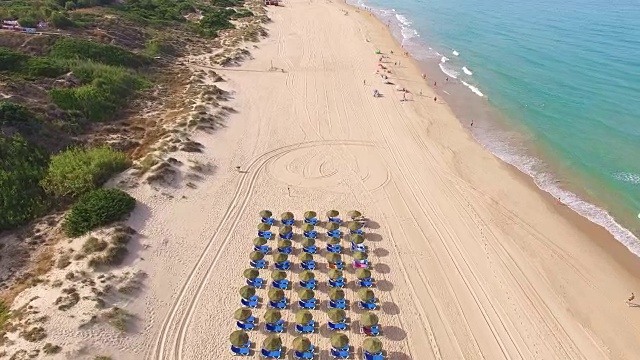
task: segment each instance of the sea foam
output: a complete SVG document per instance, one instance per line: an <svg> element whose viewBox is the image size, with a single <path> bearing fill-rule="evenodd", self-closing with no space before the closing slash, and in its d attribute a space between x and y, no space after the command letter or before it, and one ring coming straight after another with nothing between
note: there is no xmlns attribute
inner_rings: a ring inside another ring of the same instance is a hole
<svg viewBox="0 0 640 360"><path fill-rule="evenodd" d="M439 67L443 73L452 78L457 79L459 73L452 69L446 66L447 65L443 62L442 61L439 65Z"/></svg>
<svg viewBox="0 0 640 360"><path fill-rule="evenodd" d="M477 87L469 84L464 81L461 81L463 85L470 89L472 92L481 97L485 96L484 95Z"/></svg>
<svg viewBox="0 0 640 360"><path fill-rule="evenodd" d="M459 52L454 49L452 52L453 55L455 56L459 56Z"/></svg>
<svg viewBox="0 0 640 360"><path fill-rule="evenodd" d="M469 75L469 76L473 74L467 67L463 67L462 69L465 74Z"/></svg>

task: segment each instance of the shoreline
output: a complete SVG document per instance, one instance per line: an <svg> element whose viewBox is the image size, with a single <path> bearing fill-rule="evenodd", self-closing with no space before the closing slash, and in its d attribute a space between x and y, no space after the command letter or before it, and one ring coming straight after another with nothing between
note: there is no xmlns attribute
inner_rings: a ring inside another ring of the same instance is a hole
<svg viewBox="0 0 640 360"><path fill-rule="evenodd" d="M461 107L465 100L478 101L477 94L461 94L460 91L473 92L465 83L464 87L457 78L453 84L446 84L440 62L436 59L431 62L418 59L409 50L409 55L415 66L423 71L432 80L426 81L418 80L434 92L444 96L443 91L450 100L460 103L449 106L464 128L468 130L477 142L501 161L508 165L520 175L524 175L536 190L544 192L552 203L560 199L561 203L580 217L599 228L603 228L616 242L640 260L640 240L631 228L625 227L625 223L631 224L637 218L633 215L616 218L624 210L634 211L626 203L618 203L613 214L606 209L609 205L587 194L583 185L573 186L568 184L572 178L583 184L580 175L566 171L559 174L560 162L548 155L550 150L535 142L522 132L530 131L523 125L509 120L490 104L479 104L472 109L476 111L481 110L486 113L479 116L473 116L466 110ZM387 26L379 16L391 9L375 8L375 12L366 7L366 3L355 3L345 2L346 6L373 14L382 27L386 27L395 44L401 47L404 40L415 42L414 37L399 39L396 30L404 29L405 24L396 17L400 14L393 11L394 15L384 15L393 18L390 26L396 26L395 30ZM440 88L434 88L431 82L435 77L439 83L456 86L454 95ZM499 151L496 146L509 146L525 144L534 148ZM469 119L473 120L479 127L472 128L468 126ZM534 161L533 166L516 162L525 158L527 163ZM516 139L504 139L504 137L513 137L515 133ZM491 131L497 131L499 135L490 134ZM556 181L550 184L549 176ZM421 47L427 46L421 43Z"/></svg>

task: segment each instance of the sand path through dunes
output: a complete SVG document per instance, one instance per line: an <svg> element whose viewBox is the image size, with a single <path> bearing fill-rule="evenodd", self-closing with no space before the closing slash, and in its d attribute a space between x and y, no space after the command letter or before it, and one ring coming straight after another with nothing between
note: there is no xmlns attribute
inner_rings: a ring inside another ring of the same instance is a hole
<svg viewBox="0 0 640 360"><path fill-rule="evenodd" d="M639 288L640 282L591 239L602 234L594 227L559 213L557 208L519 176L482 149L468 135L443 103L436 103L426 84L420 84L420 71L406 58L390 54L391 81L411 90L406 103L394 85L384 85L374 73L378 62L374 51L401 53L381 24L364 13L331 1L293 1L271 11L270 37L251 51L255 58L238 69L220 70L237 93L233 106L239 111L229 122L227 152L245 171L239 174L221 167L219 175L229 190L222 194L199 189L196 211L210 211L208 204L217 204L209 225L196 224L189 213L172 213L175 224L191 224L204 230L194 233L198 251L179 276L167 270L167 276L179 277L169 305L156 311L165 315L148 341L148 359L223 359L228 355L228 336L235 326L231 316L238 304L238 294L259 210L270 207L276 214L288 210L300 217L305 210L360 209L369 217L370 244L384 333L382 339L390 359L634 359L640 357L640 310L624 305L628 292ZM310 339L322 349L319 359L328 359L328 332L323 328ZM357 332L358 309L351 310L353 326L349 333L356 351L364 338ZM253 332L250 339L259 344L266 334ZM326 325L324 312L316 310L316 319ZM290 328L284 344L289 346L294 334ZM372 90L379 89L384 96L373 99ZM267 71L272 64L285 72Z"/></svg>

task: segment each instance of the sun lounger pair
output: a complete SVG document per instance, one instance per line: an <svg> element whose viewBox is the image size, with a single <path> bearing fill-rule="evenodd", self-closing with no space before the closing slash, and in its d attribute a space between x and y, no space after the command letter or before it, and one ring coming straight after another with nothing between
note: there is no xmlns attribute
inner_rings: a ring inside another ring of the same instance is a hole
<svg viewBox="0 0 640 360"><path fill-rule="evenodd" d="M327 234L328 236L333 238L337 238L341 237L342 234L340 230L331 230L333 231L328 231Z"/></svg>
<svg viewBox="0 0 640 360"><path fill-rule="evenodd" d="M291 262L288 260L285 261L281 263L275 263L274 265L276 269L281 270L289 270L291 266Z"/></svg>
<svg viewBox="0 0 640 360"><path fill-rule="evenodd" d="M330 222L332 222L340 224L342 223L342 220L340 218L336 217L329 217L328 220Z"/></svg>
<svg viewBox="0 0 640 360"><path fill-rule="evenodd" d="M256 308L258 305L259 300L258 296L254 295L254 296L248 299L241 299L241 304L244 306L251 308Z"/></svg>
<svg viewBox="0 0 640 360"><path fill-rule="evenodd" d="M305 270L315 270L316 266L315 261L307 261L301 263L301 267Z"/></svg>
<svg viewBox="0 0 640 360"><path fill-rule="evenodd" d="M287 304L287 299L285 298L279 301L269 301L269 306L276 309L282 309L286 308Z"/></svg>
<svg viewBox="0 0 640 360"><path fill-rule="evenodd" d="M371 301L366 302L362 301L359 301L358 305L361 309L368 310L375 310L376 308L377 307L375 302Z"/></svg>
<svg viewBox="0 0 640 360"><path fill-rule="evenodd" d="M248 285L257 288L261 288L264 284L264 279L260 278L256 278L254 279L246 279L247 286Z"/></svg>
<svg viewBox="0 0 640 360"><path fill-rule="evenodd" d="M347 346L341 349L332 348L330 352L331 357L335 359L348 359L350 356L350 348L351 347Z"/></svg>
<svg viewBox="0 0 640 360"><path fill-rule="evenodd" d="M290 233L283 234L279 234L279 237L283 239L291 240L293 237L293 232L288 232Z"/></svg>
<svg viewBox="0 0 640 360"><path fill-rule="evenodd" d="M250 353L250 341L244 345L240 347L237 347L233 345L231 345L231 351L233 355L240 356L248 356Z"/></svg>
<svg viewBox="0 0 640 360"><path fill-rule="evenodd" d="M315 330L315 321L313 320L306 325L296 324L295 329L296 332L304 334L309 334L314 332Z"/></svg>
<svg viewBox="0 0 640 360"><path fill-rule="evenodd" d="M341 245L326 244L328 245L326 247L327 251L334 253L341 253L342 249Z"/></svg>
<svg viewBox="0 0 640 360"><path fill-rule="evenodd" d="M380 327L379 325L374 325L370 327L361 327L361 333L367 336L379 336L381 332Z"/></svg>
<svg viewBox="0 0 640 360"><path fill-rule="evenodd" d="M293 249L293 247L291 246L286 246L288 247L277 248L277 251L285 254L290 255L292 253Z"/></svg>
<svg viewBox="0 0 640 360"><path fill-rule="evenodd" d="M353 268L357 269L360 268L367 268L369 267L369 263L368 260L354 260L352 264Z"/></svg>
<svg viewBox="0 0 640 360"><path fill-rule="evenodd" d="M312 344L311 347L308 351L301 352L299 351L294 351L294 358L297 360L302 360L313 359L315 354L315 348Z"/></svg>
<svg viewBox="0 0 640 360"><path fill-rule="evenodd" d="M293 226L295 222L295 219L288 219L286 220L282 219L281 222L284 225Z"/></svg>
<svg viewBox="0 0 640 360"><path fill-rule="evenodd" d="M335 300L337 301L331 300L330 300L329 304L329 308L333 308L345 310L347 306L347 303L345 299L340 299L342 300Z"/></svg>
<svg viewBox="0 0 640 360"><path fill-rule="evenodd" d="M262 237L266 239L271 239L273 237L273 233L270 231L258 231L258 237Z"/></svg>
<svg viewBox="0 0 640 360"><path fill-rule="evenodd" d="M329 269L334 269L343 270L344 268L344 262L340 261L336 263L329 263L328 265Z"/></svg>
<svg viewBox="0 0 640 360"><path fill-rule="evenodd" d="M267 264L267 263L263 258L262 260L254 261L250 261L250 266L257 269L262 269L266 268Z"/></svg>
<svg viewBox="0 0 640 360"><path fill-rule="evenodd" d="M270 249L269 246L265 245L261 245L263 246L254 246L254 250L257 251L262 252L260 253L266 254L268 253Z"/></svg>
<svg viewBox="0 0 640 360"><path fill-rule="evenodd" d="M367 247L365 245L361 244L356 244L352 242L351 243L351 250L354 251L358 251L365 252L367 251Z"/></svg>
<svg viewBox="0 0 640 360"><path fill-rule="evenodd" d="M339 331L343 331L347 329L347 324L346 322L334 323L330 321L329 320L328 325L329 330Z"/></svg>
<svg viewBox="0 0 640 360"><path fill-rule="evenodd" d="M385 358L382 352L377 353L373 354L363 350L363 360L384 360Z"/></svg>
<svg viewBox="0 0 640 360"><path fill-rule="evenodd" d="M285 331L285 324L284 320L279 320L278 322L274 323L266 323L265 325L265 329L267 332L276 333L281 333Z"/></svg>
<svg viewBox="0 0 640 360"><path fill-rule="evenodd" d="M274 280L272 283L272 287L283 290L287 290L289 287L289 281L288 279L284 279L282 280Z"/></svg>
<svg viewBox="0 0 640 360"><path fill-rule="evenodd" d="M315 309L317 305L317 301L314 297L314 299L306 300L299 300L298 304L301 308L306 309Z"/></svg>
<svg viewBox="0 0 640 360"><path fill-rule="evenodd" d="M271 225L274 225L275 221L275 219L273 218L261 218L261 222L264 223Z"/></svg>
<svg viewBox="0 0 640 360"><path fill-rule="evenodd" d="M350 234L358 234L363 235L364 233L365 232L361 229L356 229L358 230L350 230Z"/></svg>
<svg viewBox="0 0 640 360"><path fill-rule="evenodd" d="M315 289L317 285L317 280L315 279L310 280L312 281L300 281L299 283L301 287L313 290Z"/></svg>
<svg viewBox="0 0 640 360"><path fill-rule="evenodd" d="M317 252L317 248L316 245L311 245L313 246L305 247L304 246L303 251L307 253L314 254Z"/></svg>
<svg viewBox="0 0 640 360"><path fill-rule="evenodd" d="M373 286L374 284L374 280L371 278L368 278L364 279L358 279L358 285L361 287L365 287L369 288Z"/></svg>
<svg viewBox="0 0 640 360"><path fill-rule="evenodd" d="M334 280L330 279L329 279L328 283L330 287L334 287L343 288L345 285L345 279L342 277L339 278Z"/></svg>
<svg viewBox="0 0 640 360"><path fill-rule="evenodd" d="M304 221L304 223L310 224L315 226L315 224L316 226L319 220L316 218L308 218L310 219L305 218Z"/></svg>
<svg viewBox="0 0 640 360"><path fill-rule="evenodd" d="M312 231L304 232L303 231L303 236L307 238L316 239L317 237L317 231L313 230Z"/></svg>
<svg viewBox="0 0 640 360"><path fill-rule="evenodd" d="M281 346L279 349L274 351L270 351L265 349L261 349L261 356L266 359L281 359L283 355L282 348Z"/></svg>

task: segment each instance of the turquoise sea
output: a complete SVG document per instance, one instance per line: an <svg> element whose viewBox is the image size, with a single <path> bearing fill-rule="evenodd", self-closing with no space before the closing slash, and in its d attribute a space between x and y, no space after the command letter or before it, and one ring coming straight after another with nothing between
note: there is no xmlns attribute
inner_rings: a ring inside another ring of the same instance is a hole
<svg viewBox="0 0 640 360"><path fill-rule="evenodd" d="M369 8L391 28L397 38L412 55L423 62L429 76L438 81L438 90L453 107L461 109L467 119L476 111L485 119L485 125L474 126L474 136L489 150L534 178L536 184L584 216L605 227L634 253L640 257L640 162L640 0L592 0L541 1L469 0L360 0L357 5Z"/></svg>

